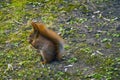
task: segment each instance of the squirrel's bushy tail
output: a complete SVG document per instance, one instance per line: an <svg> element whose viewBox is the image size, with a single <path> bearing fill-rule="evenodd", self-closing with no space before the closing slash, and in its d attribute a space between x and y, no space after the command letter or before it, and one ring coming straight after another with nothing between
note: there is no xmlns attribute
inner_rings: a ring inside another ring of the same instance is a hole
<svg viewBox="0 0 120 80"><path fill-rule="evenodd" d="M37 22L32 22L31 25L32 23L32 27L33 25L35 29L36 28L42 36L51 41L55 44L57 48L56 47L57 51L58 56L59 55L63 55L64 51L64 40L55 32L47 28L43 23Z"/></svg>

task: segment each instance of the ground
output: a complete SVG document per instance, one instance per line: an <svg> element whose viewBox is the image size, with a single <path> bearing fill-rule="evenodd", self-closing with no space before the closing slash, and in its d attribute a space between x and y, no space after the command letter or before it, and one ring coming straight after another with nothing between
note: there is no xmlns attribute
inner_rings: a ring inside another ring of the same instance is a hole
<svg viewBox="0 0 120 80"><path fill-rule="evenodd" d="M0 80L119 80L120 78L120 13L120 0L55 0L22 0L5 0L0 2L0 57ZM41 62L40 56L38 56L36 51L28 42L28 37L32 29L30 22L32 20L42 21L48 28L52 29L58 33L64 38L65 42L65 54L62 61L58 62L58 61L43 65Z"/></svg>

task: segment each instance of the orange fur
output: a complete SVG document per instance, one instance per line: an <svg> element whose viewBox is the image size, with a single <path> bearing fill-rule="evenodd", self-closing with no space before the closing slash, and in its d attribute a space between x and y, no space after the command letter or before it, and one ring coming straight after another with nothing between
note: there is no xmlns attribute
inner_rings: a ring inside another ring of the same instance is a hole
<svg viewBox="0 0 120 80"><path fill-rule="evenodd" d="M31 25L32 25L34 30L33 31L30 36L29 39L30 44L32 44L32 46L39 50L41 55L43 59L43 63L47 63L50 62L55 59L61 60L62 56L64 52L64 40L55 32L51 30L50 30L47 28L46 27L43 23L37 22L32 22Z"/></svg>

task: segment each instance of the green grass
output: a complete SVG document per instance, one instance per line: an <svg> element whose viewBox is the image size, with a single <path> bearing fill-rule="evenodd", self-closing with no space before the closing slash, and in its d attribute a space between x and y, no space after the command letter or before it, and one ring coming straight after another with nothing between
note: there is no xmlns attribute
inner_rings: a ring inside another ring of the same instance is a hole
<svg viewBox="0 0 120 80"><path fill-rule="evenodd" d="M120 68L119 70L120 62L120 49L119 51L120 44L120 40L119 42L120 35L119 31L116 31L115 27L117 27L119 21L112 18L108 21L104 20L104 15L100 13L94 14L94 12L100 9L101 11L105 9L102 9L107 7L103 5L106 4L108 8L111 3L112 6L112 1L110 0L92 0L87 2L87 0L80 1L74 0L75 1L67 0L22 0L24 1L18 0L5 0L0 2L0 57L0 80L6 80L10 79L15 80L51 80L102 80L117 80L120 78L119 73L120 75ZM47 26L48 27L53 29L57 32L64 38L66 42L65 49L66 50L65 55L63 58L63 61L59 62L55 62L48 64L45 65L41 64L41 58L37 53L36 49L33 48L28 42L28 37L32 29L30 22L33 19L44 22ZM92 19L91 17L92 15L96 16ZM111 14L111 17L115 16ZM109 18L109 16L106 17ZM101 6L103 7L98 7Z"/></svg>

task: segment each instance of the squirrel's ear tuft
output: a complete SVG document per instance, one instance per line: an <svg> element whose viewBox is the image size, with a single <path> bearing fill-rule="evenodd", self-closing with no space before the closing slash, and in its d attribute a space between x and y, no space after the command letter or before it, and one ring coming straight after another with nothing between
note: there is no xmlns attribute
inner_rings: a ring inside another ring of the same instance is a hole
<svg viewBox="0 0 120 80"><path fill-rule="evenodd" d="M34 30L34 31L38 30L38 28L36 24L37 23L32 21L31 24Z"/></svg>

